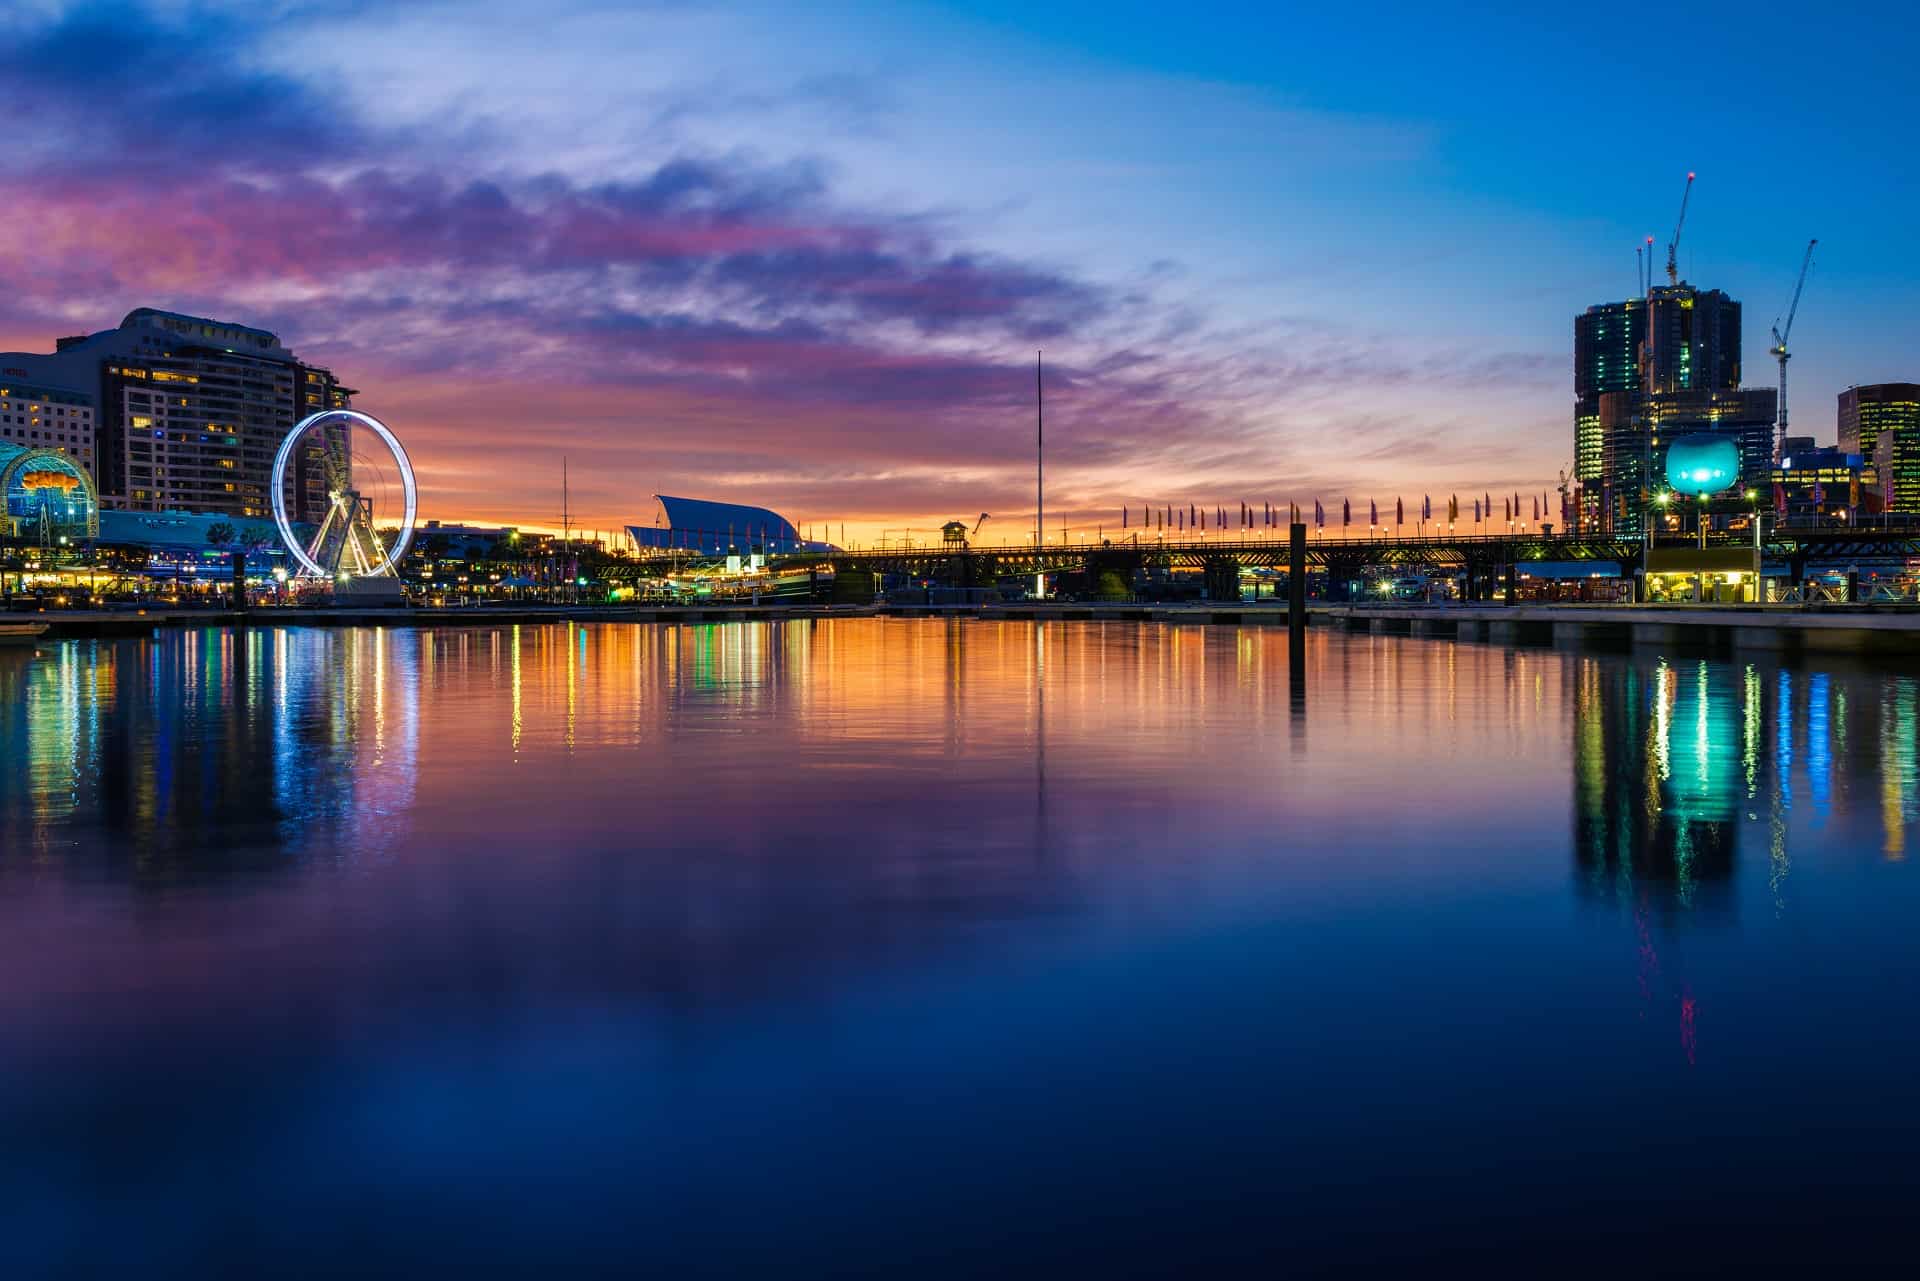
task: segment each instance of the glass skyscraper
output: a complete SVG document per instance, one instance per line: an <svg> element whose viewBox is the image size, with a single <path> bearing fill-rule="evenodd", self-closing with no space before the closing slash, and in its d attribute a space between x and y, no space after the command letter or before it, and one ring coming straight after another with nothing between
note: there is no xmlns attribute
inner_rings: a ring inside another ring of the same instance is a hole
<svg viewBox="0 0 1920 1281"><path fill-rule="evenodd" d="M1625 533L1639 533L1647 503L1658 484L1666 441L1695 430L1732 433L1739 438L1743 484L1763 483L1771 463L1772 391L1741 391L1741 305L1719 290L1702 290L1683 284L1654 286L1645 297L1593 306L1575 318L1575 475L1580 487L1579 513L1584 528ZM1764 409L1768 420L1763 426L1755 417Z"/></svg>
<svg viewBox="0 0 1920 1281"><path fill-rule="evenodd" d="M1859 454L1874 467L1872 482L1882 496L1887 511L1920 513L1920 383L1887 383L1850 387L1838 395L1838 447L1845 452Z"/></svg>
<svg viewBox="0 0 1920 1281"><path fill-rule="evenodd" d="M1604 471L1604 435L1601 424L1601 396L1611 393L1636 393L1642 386L1640 359L1646 335L1646 307L1644 299L1594 305L1575 318L1575 478L1580 488L1580 524L1593 528L1601 513L1601 488Z"/></svg>

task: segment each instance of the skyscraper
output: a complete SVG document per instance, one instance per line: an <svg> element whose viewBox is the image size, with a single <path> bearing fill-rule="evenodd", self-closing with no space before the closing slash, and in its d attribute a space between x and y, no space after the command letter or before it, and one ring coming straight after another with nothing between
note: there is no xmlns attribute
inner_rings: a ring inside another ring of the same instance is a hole
<svg viewBox="0 0 1920 1281"><path fill-rule="evenodd" d="M1652 287L1645 298L1593 306L1575 318L1575 474L1580 483L1580 514L1584 526L1624 533L1640 532L1647 502L1659 486L1666 442L1695 430L1735 434L1742 453L1742 484L1763 484L1772 461L1772 444L1753 419L1764 403L1770 417L1775 392L1738 390L1741 368L1741 305L1719 290L1700 290L1685 282Z"/></svg>
<svg viewBox="0 0 1920 1281"><path fill-rule="evenodd" d="M1920 512L1920 383L1887 383L1849 387L1838 396L1838 436L1840 449L1875 461L1873 483L1883 497L1886 510L1894 512Z"/></svg>
<svg viewBox="0 0 1920 1281"><path fill-rule="evenodd" d="M1604 465L1604 435L1601 425L1600 397L1609 393L1636 393L1642 386L1640 359L1646 335L1646 300L1635 298L1619 302L1594 305L1575 318L1575 479L1579 485L1579 514L1582 525L1594 526L1600 516Z"/></svg>
<svg viewBox="0 0 1920 1281"><path fill-rule="evenodd" d="M302 363L269 331L142 307L128 314L116 329L59 340L53 354L3 353L0 364L51 385L87 390L93 406L95 477L104 507L130 510L211 512L252 519L270 518L269 489L273 460L283 438L301 418L323 409L345 407L353 394L324 369ZM328 502L317 448L295 466L291 502L301 519L318 518Z"/></svg>
<svg viewBox="0 0 1920 1281"><path fill-rule="evenodd" d="M1642 358L1644 389L1650 393L1690 391L1725 391L1739 388L1741 376L1741 305L1719 290L1700 290L1684 282L1674 285L1653 287L1647 297L1646 343Z"/></svg>

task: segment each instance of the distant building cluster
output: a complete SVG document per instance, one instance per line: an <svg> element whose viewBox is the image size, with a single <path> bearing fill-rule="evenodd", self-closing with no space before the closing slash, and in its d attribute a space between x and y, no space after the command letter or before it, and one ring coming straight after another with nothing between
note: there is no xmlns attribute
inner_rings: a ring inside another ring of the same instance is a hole
<svg viewBox="0 0 1920 1281"><path fill-rule="evenodd" d="M1644 297L1592 305L1574 319L1574 469L1565 519L1583 530L1639 535L1655 516L1664 482L1666 448L1680 438L1697 435L1726 436L1739 451L1740 473L1730 506L1768 509L1787 519L1836 522L1884 512L1920 513L1920 385L1897 383L1852 387L1839 396L1836 445L1816 446L1813 437L1787 437L1778 389L1742 387L1742 305L1723 292L1680 282L1649 286Z"/></svg>
<svg viewBox="0 0 1920 1281"><path fill-rule="evenodd" d="M52 353L0 353L0 445L66 458L87 474L100 508L112 512L213 514L239 521L272 521L269 490L275 452L297 422L316 411L347 407L354 393L325 369L302 362L267 330L142 307L128 314L115 329L58 340ZM318 444L291 469L288 506L303 520L314 519L329 502ZM13 537L27 536L22 521L47 520L45 495L8 495Z"/></svg>
<svg viewBox="0 0 1920 1281"><path fill-rule="evenodd" d="M298 421L321 410L348 408L355 393L326 369L302 361L266 329L139 307L112 329L58 340L52 353L0 353L0 469L5 469L5 534L50 542L101 537L101 510L116 530L140 513L184 530L181 515L270 524L273 458ZM1648 274L1644 296L1590 306L1574 319L1574 466L1563 519L1578 530L1638 534L1654 519L1669 445L1686 436L1726 437L1739 456L1738 507L1765 507L1789 519L1849 519L1886 512L1920 515L1920 383L1851 386L1839 396L1835 444L1788 434L1779 390L1742 386L1742 306L1725 293L1673 278L1657 286ZM636 546L706 551L752 545L768 550L817 545L773 513L663 498L664 519L628 531ZM322 442L296 461L287 481L289 508L301 522L316 520L329 506Z"/></svg>

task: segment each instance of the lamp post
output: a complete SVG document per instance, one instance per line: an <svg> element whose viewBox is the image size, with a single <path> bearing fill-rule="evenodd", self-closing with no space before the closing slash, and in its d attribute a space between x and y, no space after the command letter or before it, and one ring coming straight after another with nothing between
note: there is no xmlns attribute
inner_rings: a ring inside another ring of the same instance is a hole
<svg viewBox="0 0 1920 1281"><path fill-rule="evenodd" d="M1650 586L1646 572L1646 563L1650 556L1652 544L1653 520L1654 509L1658 507L1663 515L1671 500L1671 493L1664 491L1654 495L1650 503L1643 507L1643 554L1639 595L1642 602L1650 600Z"/></svg>
<svg viewBox="0 0 1920 1281"><path fill-rule="evenodd" d="M1650 504L1643 509L1643 521L1645 525L1644 536L1645 545L1649 550L1651 546L1652 523L1653 511L1656 506L1661 509L1663 516L1673 497L1670 492L1664 491L1654 496Z"/></svg>

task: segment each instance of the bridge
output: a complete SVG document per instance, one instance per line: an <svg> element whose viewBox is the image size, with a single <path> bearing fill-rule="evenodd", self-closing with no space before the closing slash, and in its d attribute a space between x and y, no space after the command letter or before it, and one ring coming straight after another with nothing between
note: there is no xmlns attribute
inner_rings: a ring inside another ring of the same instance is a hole
<svg viewBox="0 0 1920 1281"><path fill-rule="evenodd" d="M862 570L961 587L991 586L1000 578L1046 573L1085 573L1100 579L1109 573L1129 584L1137 571L1178 569L1224 576L1244 568L1288 569L1290 552L1284 529L1265 536L1171 539L1132 534L1129 538L1035 546L980 547L962 543L819 552L776 552L767 559L777 568L832 567L837 572ZM1529 562L1615 563L1627 577L1642 567L1648 544L1641 536L1605 533L1545 534L1537 533L1307 538L1304 565L1337 581L1354 581L1370 570L1465 574L1469 599L1486 599L1498 581ZM1920 523L1870 528L1777 528L1762 531L1761 546L1766 561L1788 565L1790 578L1801 579L1811 565L1920 559ZM1708 547L1749 548L1750 534L1709 535ZM1654 549L1697 546L1694 538L1669 536L1653 541Z"/></svg>

